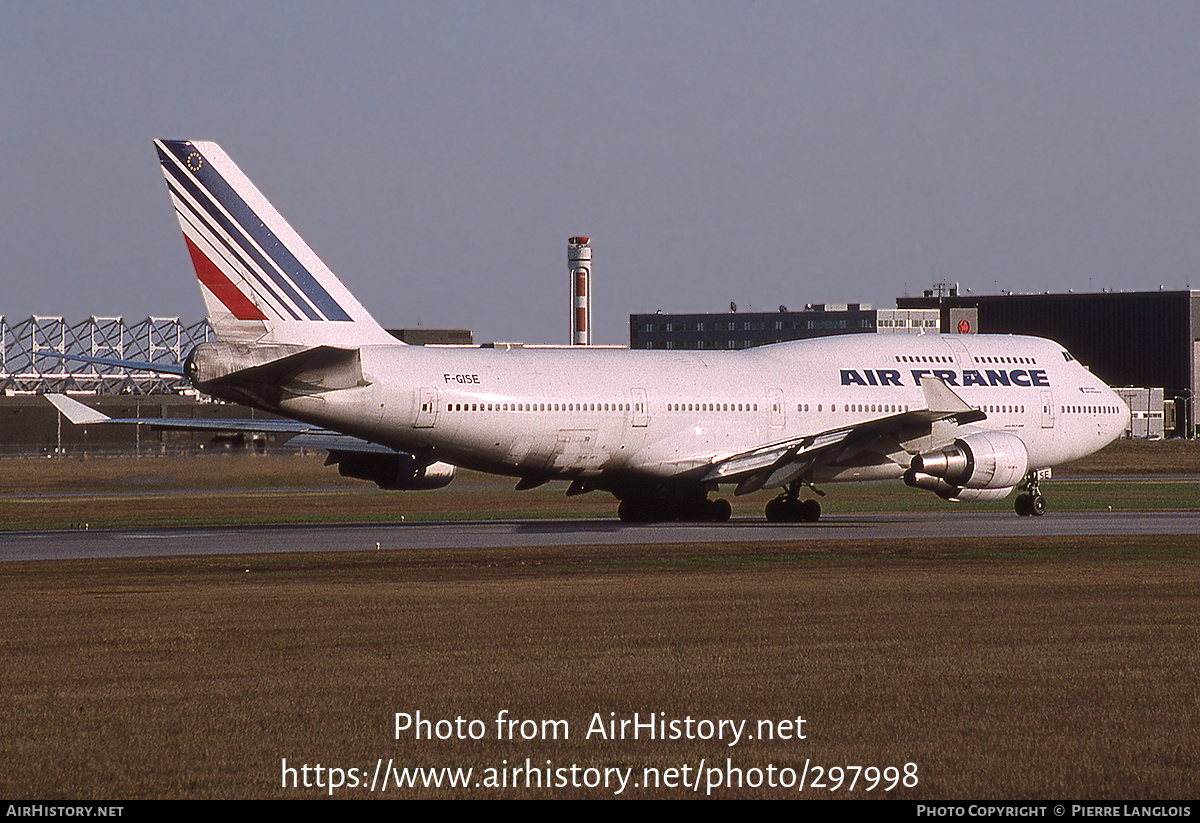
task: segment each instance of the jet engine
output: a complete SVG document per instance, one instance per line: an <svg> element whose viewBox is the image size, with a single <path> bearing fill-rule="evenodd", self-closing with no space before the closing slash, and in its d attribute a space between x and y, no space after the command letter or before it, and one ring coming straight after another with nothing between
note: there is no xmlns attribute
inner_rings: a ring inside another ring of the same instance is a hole
<svg viewBox="0 0 1200 823"><path fill-rule="evenodd" d="M1022 480L1028 469L1028 453L1024 442L1014 435L1002 432L980 432L956 440L950 445L938 451L918 455L912 458L904 479L907 485L930 490L947 500L977 501L1002 499Z"/></svg>
<svg viewBox="0 0 1200 823"><path fill-rule="evenodd" d="M905 483L911 487L929 490L933 492L944 499L954 502L969 502L1001 500L1012 492L1013 487L987 488L978 489L974 488L965 488L953 485L938 477L922 473L909 469L904 476Z"/></svg>
<svg viewBox="0 0 1200 823"><path fill-rule="evenodd" d="M336 462L341 476L375 482L379 488L386 490L425 490L445 487L453 480L456 469L453 465L440 462L424 465L417 461L412 455L332 451L326 465Z"/></svg>

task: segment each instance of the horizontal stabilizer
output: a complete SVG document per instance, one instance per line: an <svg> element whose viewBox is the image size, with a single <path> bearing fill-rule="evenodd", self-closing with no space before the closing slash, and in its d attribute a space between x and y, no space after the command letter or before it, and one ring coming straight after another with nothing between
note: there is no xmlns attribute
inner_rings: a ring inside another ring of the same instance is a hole
<svg viewBox="0 0 1200 823"><path fill-rule="evenodd" d="M267 419L227 418L113 418L83 403L61 394L46 394L46 398L74 425L102 424L141 425L154 430L183 431L209 431L219 433L268 433L294 436L285 439L291 447L354 453L389 454L400 454L394 449L296 420L271 418Z"/></svg>
<svg viewBox="0 0 1200 823"><path fill-rule="evenodd" d="M84 425L111 422L112 418L95 409L62 394L46 394L45 396L73 425Z"/></svg>
<svg viewBox="0 0 1200 823"><path fill-rule="evenodd" d="M151 418L135 417L111 417L90 406L62 394L46 394L46 398L74 425L116 424L127 425L141 425L160 430L192 431L240 432L302 434L328 431L318 426L289 419L216 418L158 417Z"/></svg>
<svg viewBox="0 0 1200 823"><path fill-rule="evenodd" d="M281 384L298 381L313 385L318 390L326 390L355 387L363 384L358 349L350 350L328 346L319 346L235 372L227 378L240 383L258 383Z"/></svg>
<svg viewBox="0 0 1200 823"><path fill-rule="evenodd" d="M122 368L128 371L141 371L182 376L184 375L184 367L178 364L159 363L82 355L39 350L36 356L78 361L93 364Z"/></svg>
<svg viewBox="0 0 1200 823"><path fill-rule="evenodd" d="M283 397L305 396L369 385L363 376L359 349L319 346L298 350L292 346L269 347L264 346L250 347L220 342L199 345L189 357L188 363L190 380L202 392L228 400L271 407Z"/></svg>

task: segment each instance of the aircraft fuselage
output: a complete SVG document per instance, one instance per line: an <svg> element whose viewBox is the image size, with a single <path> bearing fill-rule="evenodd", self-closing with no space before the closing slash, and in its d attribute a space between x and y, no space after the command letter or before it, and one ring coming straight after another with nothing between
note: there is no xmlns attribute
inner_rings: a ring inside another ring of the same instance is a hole
<svg viewBox="0 0 1200 823"><path fill-rule="evenodd" d="M369 346L360 349L365 387L287 401L280 407L288 414L355 433L397 448L480 470L521 476L586 477L615 473L668 478L711 463L714 456L738 454L759 445L848 426L925 407L920 376L934 375L988 417L976 429L1014 433L1027 445L1031 469L1053 466L1087 455L1114 439L1124 429L1128 411L1114 393L1049 340L1021 336L852 335L779 344L737 351L662 351L573 348L477 348ZM905 468L892 459L817 474L823 480L898 478ZM961 431L939 437L934 427L920 447L937 447Z"/></svg>

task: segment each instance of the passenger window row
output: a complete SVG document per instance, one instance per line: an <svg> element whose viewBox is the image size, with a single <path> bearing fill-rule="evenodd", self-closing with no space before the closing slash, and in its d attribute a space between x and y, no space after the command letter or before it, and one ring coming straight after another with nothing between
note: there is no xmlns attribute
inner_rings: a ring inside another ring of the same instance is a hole
<svg viewBox="0 0 1200 823"><path fill-rule="evenodd" d="M626 412L631 411L631 403L550 403L540 402L538 403L449 403L446 408L446 412L474 412L487 411L510 412Z"/></svg>
<svg viewBox="0 0 1200 823"><path fill-rule="evenodd" d="M696 411L727 412L758 412L758 403L668 403L666 407L667 411L679 412Z"/></svg>

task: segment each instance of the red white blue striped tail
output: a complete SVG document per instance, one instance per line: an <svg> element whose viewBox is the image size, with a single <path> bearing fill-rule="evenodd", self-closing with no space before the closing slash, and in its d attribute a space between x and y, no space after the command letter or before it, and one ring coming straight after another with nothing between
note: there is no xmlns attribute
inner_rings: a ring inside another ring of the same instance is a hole
<svg viewBox="0 0 1200 823"><path fill-rule="evenodd" d="M222 340L271 344L328 345L345 347L398 343L374 319L215 142L158 140L154 141L214 330Z"/></svg>

